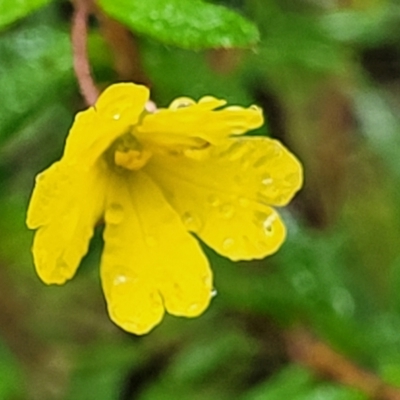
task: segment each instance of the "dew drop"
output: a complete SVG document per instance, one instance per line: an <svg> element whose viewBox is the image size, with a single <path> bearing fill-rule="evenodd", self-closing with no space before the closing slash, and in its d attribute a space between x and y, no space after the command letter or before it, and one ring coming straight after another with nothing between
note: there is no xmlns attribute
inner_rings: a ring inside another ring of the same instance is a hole
<svg viewBox="0 0 400 400"><path fill-rule="evenodd" d="M216 207L220 205L220 199L215 195L213 194L208 197L208 202L211 206Z"/></svg>
<svg viewBox="0 0 400 400"><path fill-rule="evenodd" d="M41 173L37 175L35 179L36 183L43 182L45 179L45 174L43 173Z"/></svg>
<svg viewBox="0 0 400 400"><path fill-rule="evenodd" d="M261 177L261 181L263 185L268 186L272 184L273 182L273 180L269 174L265 174Z"/></svg>
<svg viewBox="0 0 400 400"><path fill-rule="evenodd" d="M118 224L123 221L124 213L123 208L120 204L116 203L112 203L107 209L105 215L105 219L106 223L111 224Z"/></svg>
<svg viewBox="0 0 400 400"><path fill-rule="evenodd" d="M270 223L264 223L264 225L263 225L266 232L271 233L272 231L272 224Z"/></svg>
<svg viewBox="0 0 400 400"><path fill-rule="evenodd" d="M119 120L121 116L120 114L114 114L112 118L115 120Z"/></svg>
<svg viewBox="0 0 400 400"><path fill-rule="evenodd" d="M201 227L202 227L202 223L199 217L198 217L194 214L190 212L185 212L182 216L182 222L183 222L185 226L189 231L196 232L200 231Z"/></svg>
<svg viewBox="0 0 400 400"><path fill-rule="evenodd" d="M180 108L184 108L192 105L195 104L194 100L188 97L183 97L176 99L170 104L169 109L174 110L176 110Z"/></svg>
<svg viewBox="0 0 400 400"><path fill-rule="evenodd" d="M212 298L217 296L218 293L216 289L214 288L213 288L210 293L210 295Z"/></svg>
<svg viewBox="0 0 400 400"><path fill-rule="evenodd" d="M259 106L255 105L251 105L249 108L254 111L261 112L261 108Z"/></svg>
<svg viewBox="0 0 400 400"><path fill-rule="evenodd" d="M226 250L231 249L233 247L234 243L234 239L232 238L228 238L224 239L224 240L222 244L223 249Z"/></svg>
<svg viewBox="0 0 400 400"><path fill-rule="evenodd" d="M225 203L219 207L219 215L223 218L228 219L232 217L234 213L234 207L233 205L229 203Z"/></svg>
<svg viewBox="0 0 400 400"><path fill-rule="evenodd" d="M276 219L276 215L272 214L264 221L263 226L264 230L267 235L271 235L273 232L273 224Z"/></svg>
<svg viewBox="0 0 400 400"><path fill-rule="evenodd" d="M114 265L112 269L114 275L110 277L114 285L118 285L126 283L137 283L138 279L139 279L138 275L132 272L127 266L119 265Z"/></svg>
<svg viewBox="0 0 400 400"><path fill-rule="evenodd" d="M114 278L113 283L115 286L126 283L127 281L127 277L124 275L118 275Z"/></svg>

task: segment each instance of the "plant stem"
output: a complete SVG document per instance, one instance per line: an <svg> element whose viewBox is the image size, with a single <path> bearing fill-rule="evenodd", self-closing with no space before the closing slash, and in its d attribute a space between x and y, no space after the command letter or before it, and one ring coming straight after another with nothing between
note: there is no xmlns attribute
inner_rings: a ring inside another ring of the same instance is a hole
<svg viewBox="0 0 400 400"><path fill-rule="evenodd" d="M99 96L99 92L94 82L91 72L87 49L87 24L90 11L90 6L86 0L75 0L74 5L75 9L72 21L71 40L72 40L74 69L79 85L81 93L84 98L87 105L90 106L94 105Z"/></svg>

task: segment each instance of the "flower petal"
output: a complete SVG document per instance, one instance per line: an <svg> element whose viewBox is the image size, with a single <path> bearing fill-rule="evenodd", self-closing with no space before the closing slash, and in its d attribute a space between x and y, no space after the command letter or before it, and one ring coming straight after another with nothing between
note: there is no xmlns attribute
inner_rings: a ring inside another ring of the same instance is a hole
<svg viewBox="0 0 400 400"><path fill-rule="evenodd" d="M120 83L108 87L100 96L95 106L77 114L77 115L66 142L64 157L71 162L75 161L85 165L91 166L96 160L112 143L117 138L133 127L138 121L144 110L145 104L149 97L149 91L145 86L128 83Z"/></svg>
<svg viewBox="0 0 400 400"><path fill-rule="evenodd" d="M188 233L176 213L165 200L161 192L146 174L140 171L133 173L109 175L107 208L105 215L106 227L104 233L105 247L103 253L101 270L103 286L111 319L125 330L138 334L146 333L159 323L163 316L164 306L170 314L192 317L201 314L207 307L211 298L212 282L211 273L208 262L196 240Z"/></svg>
<svg viewBox="0 0 400 400"><path fill-rule="evenodd" d="M231 135L240 135L250 130L260 127L263 123L262 110L255 106L244 108L236 106L228 107L221 110L214 109L227 103L223 100L219 100L208 96L201 99L196 103L192 102L191 99L183 98L175 100L168 109L160 109L155 113L146 115L141 124L137 127L137 131L141 140L148 141L167 146L176 145L190 145L190 140L194 141L192 147L200 147L205 143L217 144Z"/></svg>
<svg viewBox="0 0 400 400"><path fill-rule="evenodd" d="M182 156L171 153L157 154L144 169L163 190L168 201L181 216L188 230L195 232L202 240L219 253L234 260L261 258L276 251L285 239L285 228L277 213L270 205L282 206L288 203L302 184L302 168L296 158L277 141L266 138L252 138L229 139L224 146L213 146L203 150L188 150Z"/></svg>
<svg viewBox="0 0 400 400"><path fill-rule="evenodd" d="M62 162L58 162L37 176L36 183L28 210L27 224L30 229L38 229L35 235L32 251L37 272L41 279L48 284L62 284L74 275L82 258L87 253L89 241L93 234L93 229L102 214L104 195L104 183L100 166L87 171L75 167Z"/></svg>

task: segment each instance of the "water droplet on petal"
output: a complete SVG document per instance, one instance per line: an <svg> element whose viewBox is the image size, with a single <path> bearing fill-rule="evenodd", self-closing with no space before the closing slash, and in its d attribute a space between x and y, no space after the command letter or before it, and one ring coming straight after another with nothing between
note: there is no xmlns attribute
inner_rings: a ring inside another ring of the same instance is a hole
<svg viewBox="0 0 400 400"><path fill-rule="evenodd" d="M123 284L127 282L127 277L124 275L118 275L114 278L113 283L115 286L118 285Z"/></svg>
<svg viewBox="0 0 400 400"><path fill-rule="evenodd" d="M267 235L271 235L273 232L273 224L276 219L276 215L275 214L272 214L264 221L263 226L264 230Z"/></svg>
<svg viewBox="0 0 400 400"><path fill-rule="evenodd" d="M187 229L193 232L199 232L202 226L202 222L198 216L190 212L185 212L182 216L182 221Z"/></svg>
<svg viewBox="0 0 400 400"><path fill-rule="evenodd" d="M228 238L224 239L224 240L222 244L223 249L226 250L231 249L233 247L234 243L234 239L232 238Z"/></svg>
<svg viewBox="0 0 400 400"><path fill-rule="evenodd" d="M184 108L195 104L195 101L192 99L188 97L182 97L176 99L170 104L169 109L174 110L176 110L180 108Z"/></svg>
<svg viewBox="0 0 400 400"><path fill-rule="evenodd" d="M252 110L259 112L262 112L261 108L259 106L255 105L251 105L249 108Z"/></svg>
<svg viewBox="0 0 400 400"><path fill-rule="evenodd" d="M216 289L215 288L211 290L210 296L212 297L216 297L218 293Z"/></svg>
<svg viewBox="0 0 400 400"><path fill-rule="evenodd" d="M43 182L45 179L45 174L43 173L41 173L37 175L35 179L36 183Z"/></svg>
<svg viewBox="0 0 400 400"><path fill-rule="evenodd" d="M117 203L111 203L109 207L107 208L104 219L105 219L106 223L111 224L118 224L123 221L124 215L123 206Z"/></svg>
<svg viewBox="0 0 400 400"><path fill-rule="evenodd" d="M215 195L213 194L208 197L208 202L211 206L216 207L220 205L220 199Z"/></svg>
<svg viewBox="0 0 400 400"><path fill-rule="evenodd" d="M212 96L205 96L201 98L198 103L201 104L212 102L219 101Z"/></svg>
<svg viewBox="0 0 400 400"><path fill-rule="evenodd" d="M273 180L269 174L265 174L261 177L261 181L263 185L268 186L272 184L273 182Z"/></svg>
<svg viewBox="0 0 400 400"><path fill-rule="evenodd" d="M114 114L112 118L115 120L119 120L121 116L121 115L117 113L118 114Z"/></svg>
<svg viewBox="0 0 400 400"><path fill-rule="evenodd" d="M130 268L127 267L122 265L114 265L111 270L110 274L108 275L110 280L112 281L115 286L120 285L126 283L137 283L138 279L139 279L137 274L133 273Z"/></svg>
<svg viewBox="0 0 400 400"><path fill-rule="evenodd" d="M219 214L222 218L229 219L234 215L234 212L235 210L233 205L229 203L225 203L219 207Z"/></svg>

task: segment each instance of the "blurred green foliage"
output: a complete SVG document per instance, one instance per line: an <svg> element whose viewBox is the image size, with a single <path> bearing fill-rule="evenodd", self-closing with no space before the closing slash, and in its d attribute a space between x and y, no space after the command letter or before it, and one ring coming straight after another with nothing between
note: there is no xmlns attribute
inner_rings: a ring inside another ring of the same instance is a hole
<svg viewBox="0 0 400 400"><path fill-rule="evenodd" d="M201 0L149 0L145 2L132 2L128 0L100 0L99 3L108 14L130 27L133 31L143 34L166 43L191 49L223 47L224 48L249 46L260 40L257 28L238 14L226 8L207 3Z"/></svg>
<svg viewBox="0 0 400 400"><path fill-rule="evenodd" d="M234 264L205 248L213 267L218 294L209 309L201 318L190 320L169 317L146 337L134 337L119 330L108 319L98 277L101 231L95 238L75 280L62 287L45 287L36 277L29 252L33 235L24 227L25 211L35 175L59 157L66 134L76 112L84 107L75 82L69 38L71 6L67 1L0 1L0 90L2 97L0 116L0 318L0 399L131 400L207 399L272 400L360 400L369 398L365 393L316 373L311 367L300 366L288 347L287 333L299 328L306 329L354 363L384 382L400 387L400 190L400 6L396 0L345 1L299 0L225 0L204 2L199 0L99 1L99 7L130 28L137 58L131 58L132 79L150 82L155 102L164 106L177 96L201 96L211 94L241 105L256 103L264 108L267 122L256 134L275 136L292 149L304 163L307 185L284 215L288 228L288 240L277 254L265 260ZM92 23L89 39L90 57L97 81L103 85L123 78L112 61L118 51L97 20Z"/></svg>

